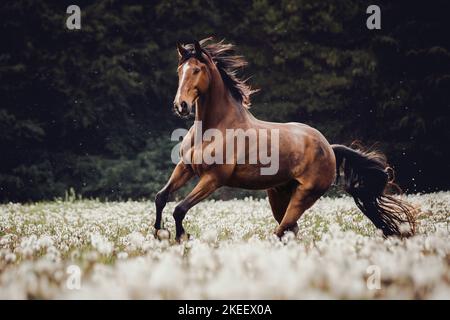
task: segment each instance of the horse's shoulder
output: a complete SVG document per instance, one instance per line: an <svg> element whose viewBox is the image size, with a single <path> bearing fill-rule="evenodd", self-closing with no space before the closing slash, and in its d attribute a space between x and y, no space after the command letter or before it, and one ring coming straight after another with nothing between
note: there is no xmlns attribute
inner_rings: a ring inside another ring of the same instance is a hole
<svg viewBox="0 0 450 320"><path fill-rule="evenodd" d="M182 141L181 144L182 149L188 148L193 146L194 132L193 125L188 131L185 136L184 136Z"/></svg>

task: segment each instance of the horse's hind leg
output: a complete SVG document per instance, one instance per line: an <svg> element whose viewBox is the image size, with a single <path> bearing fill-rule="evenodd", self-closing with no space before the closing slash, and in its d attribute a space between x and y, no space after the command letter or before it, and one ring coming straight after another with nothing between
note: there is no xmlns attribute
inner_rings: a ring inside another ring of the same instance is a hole
<svg viewBox="0 0 450 320"><path fill-rule="evenodd" d="M287 207L286 212L275 233L278 237L282 237L286 231L290 231L293 229L298 228L297 223L298 220L305 211L309 208L322 196L325 191L321 191L316 189L303 187L304 186L300 185L293 191L291 198Z"/></svg>
<svg viewBox="0 0 450 320"><path fill-rule="evenodd" d="M267 190L268 197L272 212L275 219L279 224L281 223L286 211L290 201L293 192L298 184L296 181L288 183L284 185L273 188ZM297 225L296 225L290 230L297 234L298 229Z"/></svg>

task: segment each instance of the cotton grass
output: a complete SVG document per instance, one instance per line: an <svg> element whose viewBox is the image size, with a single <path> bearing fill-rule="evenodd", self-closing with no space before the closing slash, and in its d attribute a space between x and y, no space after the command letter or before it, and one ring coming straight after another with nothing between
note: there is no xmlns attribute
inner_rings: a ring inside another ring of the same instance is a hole
<svg viewBox="0 0 450 320"><path fill-rule="evenodd" d="M385 240L358 210L350 198L323 198L300 218L298 235L288 234L280 241L272 235L276 225L266 200L205 201L191 209L185 221L185 228L191 235L191 240L180 245L173 240L173 232L163 232L159 240L154 237L154 205L150 202L110 202L84 201L40 203L27 205L11 204L0 205L0 299L54 298L159 299L313 299L393 298L406 299L450 299L450 191L431 194L407 196L409 201L421 207L417 235L407 240L392 238ZM175 204L169 202L164 213L164 225L171 231L175 230L171 213ZM374 277L370 270L379 270L379 290L367 285ZM76 276L80 277L80 288L70 286ZM71 271L79 269L79 275Z"/></svg>

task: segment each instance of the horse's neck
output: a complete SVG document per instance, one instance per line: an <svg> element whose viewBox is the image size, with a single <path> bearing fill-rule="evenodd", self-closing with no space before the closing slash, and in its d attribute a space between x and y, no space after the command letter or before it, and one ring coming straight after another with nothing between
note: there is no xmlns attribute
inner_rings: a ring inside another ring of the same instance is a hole
<svg viewBox="0 0 450 320"><path fill-rule="evenodd" d="M222 127L231 128L236 125L242 124L249 120L250 115L243 106L238 103L231 95L225 85L218 71L213 73L210 89L206 95L200 98L197 102L195 121L201 121L203 130L206 130L212 128L220 128Z"/></svg>

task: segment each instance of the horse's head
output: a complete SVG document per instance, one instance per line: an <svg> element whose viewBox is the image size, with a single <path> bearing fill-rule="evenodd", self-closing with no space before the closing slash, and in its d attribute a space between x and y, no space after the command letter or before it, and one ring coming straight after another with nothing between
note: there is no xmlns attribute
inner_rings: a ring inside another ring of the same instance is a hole
<svg viewBox="0 0 450 320"><path fill-rule="evenodd" d="M199 42L195 40L194 44L186 45L177 44L177 49L179 57L178 70L177 70L179 79L178 88L174 102L174 109L177 114L182 117L187 117L192 113L193 107L199 97L203 94L207 92L210 84L210 73L207 65L209 58L207 54L203 51Z"/></svg>

